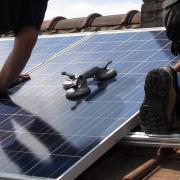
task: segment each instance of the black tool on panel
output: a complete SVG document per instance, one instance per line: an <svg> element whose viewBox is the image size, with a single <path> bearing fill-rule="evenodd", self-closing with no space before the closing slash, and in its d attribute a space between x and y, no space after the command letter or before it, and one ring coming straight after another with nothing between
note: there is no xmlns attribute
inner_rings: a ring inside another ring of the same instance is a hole
<svg viewBox="0 0 180 180"><path fill-rule="evenodd" d="M117 74L116 70L112 69L108 69L109 64L113 63L111 62L113 61L109 61L103 68L98 68L98 71L95 73L94 78L94 79L98 81L102 81L110 79L116 76Z"/></svg>
<svg viewBox="0 0 180 180"><path fill-rule="evenodd" d="M91 92L90 88L89 88L87 83L87 79L92 78L97 81L104 81L115 77L117 74L116 70L112 69L107 69L108 65L112 63L112 61L110 61L102 68L98 67L94 67L82 74L76 77L75 75L67 73L68 72L62 72L62 75L65 75L69 77L63 84L63 87L66 91L67 89L66 96L67 98L71 100L75 100L81 98L82 98L90 94Z"/></svg>

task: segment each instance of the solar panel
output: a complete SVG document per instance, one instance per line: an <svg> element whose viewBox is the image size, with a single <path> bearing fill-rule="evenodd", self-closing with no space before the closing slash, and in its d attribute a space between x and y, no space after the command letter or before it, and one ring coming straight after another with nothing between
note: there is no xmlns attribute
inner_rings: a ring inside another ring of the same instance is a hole
<svg viewBox="0 0 180 180"><path fill-rule="evenodd" d="M84 34L68 35L54 35L46 36L44 35L40 36L38 40L34 49L33 50L32 55L24 71L28 71L39 64L40 64L47 60L57 53L58 53L64 50L71 45L78 42L79 41L89 34L90 33L82 33ZM2 67L9 54L12 49L14 40L13 38L5 38L0 40L0 52L1 50L0 57L0 68Z"/></svg>
<svg viewBox="0 0 180 180"><path fill-rule="evenodd" d="M1 102L0 106L1 122L0 130L1 146L0 159L1 163L0 168L0 176L12 177L12 173L16 175L18 179L36 179L40 178L63 179L71 180L75 178L84 170L121 139L127 133L138 124L137 115L140 105L144 96L143 86L146 73L153 68L159 67L166 64L171 66L178 60L170 54L169 46L170 42L167 39L164 30L160 29L152 30L117 31L107 32L98 32L75 46L62 53L54 59L31 73L31 81L27 82L24 86L17 86L10 90L11 94L11 100L7 99ZM65 98L66 91L62 88L62 84L66 77L62 76L60 72L65 71L79 75L85 72L95 66L103 67L108 60L113 60L112 67L118 71L118 77L101 83L91 80L87 82L91 90L91 94L83 99L76 101L71 101Z"/></svg>

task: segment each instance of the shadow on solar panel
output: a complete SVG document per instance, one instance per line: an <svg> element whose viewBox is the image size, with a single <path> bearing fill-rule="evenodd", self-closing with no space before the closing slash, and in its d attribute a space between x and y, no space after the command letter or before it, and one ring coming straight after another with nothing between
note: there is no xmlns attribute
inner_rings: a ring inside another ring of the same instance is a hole
<svg viewBox="0 0 180 180"><path fill-rule="evenodd" d="M96 100L94 99L100 96L104 94L102 93L105 93L107 88L111 83L115 83L116 81L116 79L114 79L110 80L101 82L90 82L89 81L88 86L94 87L95 86L97 87L93 89L92 87L91 90L91 95L90 93L87 97L81 98L78 100L74 100L76 101L75 105L71 107L71 110L76 110L81 103L83 103L83 100L88 102L89 101Z"/></svg>
<svg viewBox="0 0 180 180"><path fill-rule="evenodd" d="M67 139L60 134L52 127L47 123L36 116L27 111L16 104L8 98L1 100L1 109L3 105L5 107L1 111L1 119L0 133L1 149L1 166L0 164L1 171L27 175L33 176L57 178L59 174L63 172L76 161L79 157L74 155L79 151L69 143ZM11 113L16 110L21 111L21 114L16 114L12 116L6 114ZM72 155L71 157L62 154L67 154L67 153ZM8 105L8 109L6 108ZM26 137L26 139L23 138Z"/></svg>

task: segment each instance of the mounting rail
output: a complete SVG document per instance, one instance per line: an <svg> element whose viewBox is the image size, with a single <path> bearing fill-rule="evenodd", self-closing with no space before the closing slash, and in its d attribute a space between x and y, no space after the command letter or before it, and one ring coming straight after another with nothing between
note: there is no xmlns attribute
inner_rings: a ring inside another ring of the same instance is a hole
<svg viewBox="0 0 180 180"><path fill-rule="evenodd" d="M153 134L146 134L142 132L132 132L128 134L120 141L120 144L127 145L133 145L147 147L160 147L175 148L179 148L180 146L180 134L169 134L165 135Z"/></svg>

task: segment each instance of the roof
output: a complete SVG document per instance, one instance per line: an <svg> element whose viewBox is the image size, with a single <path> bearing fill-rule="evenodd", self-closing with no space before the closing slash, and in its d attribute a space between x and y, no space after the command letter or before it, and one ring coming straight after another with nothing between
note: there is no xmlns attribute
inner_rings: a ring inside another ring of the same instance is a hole
<svg viewBox="0 0 180 180"><path fill-rule="evenodd" d="M89 16L69 19L66 18L61 16L56 17L51 20L45 21L43 23L41 29L42 32L55 33L66 33L91 31L104 30L116 30L128 28L139 28L141 23L141 14L140 12L136 10L131 10L133 11L130 11L125 14L120 14L105 16L102 15L97 13L90 14Z"/></svg>
<svg viewBox="0 0 180 180"><path fill-rule="evenodd" d="M95 13L91 14L86 17L83 17L67 19L66 17L60 16L54 17L53 19L44 21L41 27L41 33L49 34L82 32L88 32L106 30L110 30L131 29L143 27L161 27L163 26L162 19L162 2L165 0L142 0L145 2L142 6L141 12L140 12L136 10L132 10L128 12L125 14L119 14L104 16L101 14ZM0 37L13 36L13 32L11 32L4 34L0 35Z"/></svg>
<svg viewBox="0 0 180 180"><path fill-rule="evenodd" d="M120 14L104 16L100 14L96 13L91 14L86 17L73 18L69 19L66 18L62 16L57 16L50 20L47 20L43 21L41 28L41 34L54 34L71 33L84 32L88 32L106 30L112 30L129 29L140 28L141 26L141 12L140 12L136 10L132 10L124 14ZM0 37L9 37L14 36L13 32L9 32L4 34L0 34Z"/></svg>
<svg viewBox="0 0 180 180"><path fill-rule="evenodd" d="M180 161L180 150L173 149L169 148L160 149L153 147L149 147L127 146L117 145L113 148L95 163L90 167L82 174L76 180L93 180L91 179L98 180L102 179L105 180L121 180L119 179L126 180L145 179L152 180L175 180L180 179L180 171L179 167Z"/></svg>

